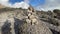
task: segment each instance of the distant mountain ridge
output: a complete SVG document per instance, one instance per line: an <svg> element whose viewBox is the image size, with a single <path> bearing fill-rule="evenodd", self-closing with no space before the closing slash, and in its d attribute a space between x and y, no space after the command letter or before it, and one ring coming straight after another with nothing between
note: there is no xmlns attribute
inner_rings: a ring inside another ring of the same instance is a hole
<svg viewBox="0 0 60 34"><path fill-rule="evenodd" d="M28 9L29 5L28 3L24 2L19 2L21 3L10 4L11 3L4 5L6 4L4 4L1 5L0 3L0 7L3 8L5 7L16 8Z"/></svg>

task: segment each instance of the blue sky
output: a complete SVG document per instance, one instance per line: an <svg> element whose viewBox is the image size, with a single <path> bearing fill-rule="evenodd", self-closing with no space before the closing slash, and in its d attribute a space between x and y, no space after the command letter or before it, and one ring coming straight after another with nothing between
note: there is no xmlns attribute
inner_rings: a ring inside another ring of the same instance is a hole
<svg viewBox="0 0 60 34"><path fill-rule="evenodd" d="M45 0L30 0L30 4L33 6L42 5L45 3Z"/></svg>
<svg viewBox="0 0 60 34"><path fill-rule="evenodd" d="M14 4L14 3L23 1L25 0L9 0L10 3Z"/></svg>
<svg viewBox="0 0 60 34"><path fill-rule="evenodd" d="M42 5L45 3L45 0L29 0L29 4L33 6ZM14 4L14 3L23 1L25 0L9 0L10 3Z"/></svg>

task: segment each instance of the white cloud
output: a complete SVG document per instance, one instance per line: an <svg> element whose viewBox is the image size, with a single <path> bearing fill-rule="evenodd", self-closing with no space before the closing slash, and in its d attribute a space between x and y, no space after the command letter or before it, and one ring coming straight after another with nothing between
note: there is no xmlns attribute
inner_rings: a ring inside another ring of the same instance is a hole
<svg viewBox="0 0 60 34"><path fill-rule="evenodd" d="M0 0L0 1L5 2L9 0L7 0Z"/></svg>
<svg viewBox="0 0 60 34"><path fill-rule="evenodd" d="M19 2L21 3L16 3L12 5L11 4L8 6L15 8L20 8L20 7L24 9L26 9L30 6L28 4L24 2Z"/></svg>
<svg viewBox="0 0 60 34"><path fill-rule="evenodd" d="M0 4L5 5L7 4L9 0L0 0Z"/></svg>
<svg viewBox="0 0 60 34"><path fill-rule="evenodd" d="M46 10L44 11L56 9L60 9L60 0L45 0L47 1L43 4L45 5L41 5L37 6L38 10Z"/></svg>
<svg viewBox="0 0 60 34"><path fill-rule="evenodd" d="M14 4L13 5L9 3L9 0L0 0L0 4L1 4L7 7L16 8L20 8L20 7L24 9L27 9L29 7L28 3L25 3L29 1L27 0L20 2L18 2Z"/></svg>
<svg viewBox="0 0 60 34"><path fill-rule="evenodd" d="M29 3L29 0L25 0L23 1Z"/></svg>

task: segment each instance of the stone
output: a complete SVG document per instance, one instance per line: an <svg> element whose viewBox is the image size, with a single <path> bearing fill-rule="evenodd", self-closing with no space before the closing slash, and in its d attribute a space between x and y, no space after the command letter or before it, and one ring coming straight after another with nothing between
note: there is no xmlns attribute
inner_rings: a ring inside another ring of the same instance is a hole
<svg viewBox="0 0 60 34"><path fill-rule="evenodd" d="M31 13L29 13L28 16L31 16Z"/></svg>
<svg viewBox="0 0 60 34"><path fill-rule="evenodd" d="M32 23L36 23L38 21L36 19L32 19Z"/></svg>
<svg viewBox="0 0 60 34"><path fill-rule="evenodd" d="M28 17L31 19L34 19L35 17L36 16L32 15Z"/></svg>
<svg viewBox="0 0 60 34"><path fill-rule="evenodd" d="M48 27L43 24L41 23L43 22L40 22L36 25L32 24L34 25L32 25L28 23L26 23L22 25L20 25L22 26L18 28L21 30L19 30L21 34L52 34L52 33Z"/></svg>
<svg viewBox="0 0 60 34"><path fill-rule="evenodd" d="M27 24L28 23L31 23L31 20L30 19L26 19Z"/></svg>
<svg viewBox="0 0 60 34"><path fill-rule="evenodd" d="M28 13L32 13L32 11L28 10Z"/></svg>
<svg viewBox="0 0 60 34"><path fill-rule="evenodd" d="M28 16L25 16L25 18L28 18Z"/></svg>

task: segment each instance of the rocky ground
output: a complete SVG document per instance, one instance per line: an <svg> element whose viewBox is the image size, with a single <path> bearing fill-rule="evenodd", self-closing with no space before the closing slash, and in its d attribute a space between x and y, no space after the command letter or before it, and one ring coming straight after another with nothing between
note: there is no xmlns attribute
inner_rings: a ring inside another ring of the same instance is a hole
<svg viewBox="0 0 60 34"><path fill-rule="evenodd" d="M4 9L0 9L0 34L60 34L60 10L55 9L55 10L52 11L54 12L49 11L47 12L43 11L39 11L35 10L32 8L27 9L23 9L19 8L20 9L7 8L9 9L6 8L2 8Z"/></svg>

